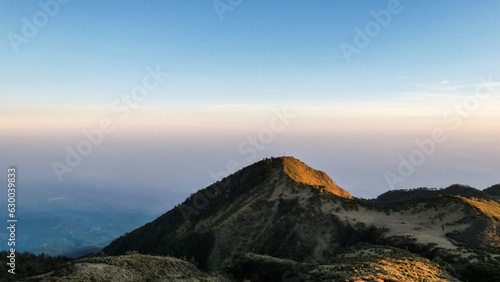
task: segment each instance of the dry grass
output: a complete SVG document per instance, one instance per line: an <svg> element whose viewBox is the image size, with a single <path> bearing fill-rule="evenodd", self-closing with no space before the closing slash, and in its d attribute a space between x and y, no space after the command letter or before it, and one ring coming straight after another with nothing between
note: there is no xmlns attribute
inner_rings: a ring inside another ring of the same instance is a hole
<svg viewBox="0 0 500 282"><path fill-rule="evenodd" d="M299 183L318 187L322 187L326 191L341 197L349 198L353 198L353 196L335 184L327 174L321 171L316 170L309 167L300 161L292 157L285 157L282 159L283 163L283 169L284 173L288 175L291 179Z"/></svg>
<svg viewBox="0 0 500 282"><path fill-rule="evenodd" d="M401 249L385 246L380 246L365 244L359 244L344 253L338 255L334 263L327 265L322 265L311 271L304 277L306 281L412 281L459 281L449 274L445 266L441 265L422 257Z"/></svg>
<svg viewBox="0 0 500 282"><path fill-rule="evenodd" d="M489 217L498 220L496 221L500 220L500 204L497 202L493 200L478 199L476 198L470 199L462 197L459 197L463 200L479 210L483 213Z"/></svg>

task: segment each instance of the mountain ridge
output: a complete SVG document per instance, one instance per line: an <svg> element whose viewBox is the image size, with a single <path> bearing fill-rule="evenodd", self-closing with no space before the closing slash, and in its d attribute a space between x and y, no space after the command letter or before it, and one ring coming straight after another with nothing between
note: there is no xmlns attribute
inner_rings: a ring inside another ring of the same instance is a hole
<svg viewBox="0 0 500 282"><path fill-rule="evenodd" d="M414 199L418 199L431 198L439 196L459 196L469 198L493 199L494 195L491 194L486 191L488 189L482 190L482 191L467 185L458 184L454 184L442 189L422 187L411 189L403 189L391 190L383 193L373 200L383 203L388 203L397 201L401 201Z"/></svg>
<svg viewBox="0 0 500 282"><path fill-rule="evenodd" d="M117 239L102 250L106 255L122 255L130 251L137 251L144 254L192 258L203 270L241 273L240 263L249 263L247 254L264 255L279 259L271 261L287 264L288 260L309 264L327 264L338 259L339 252L344 252L361 243L405 249L422 257L441 259L460 268L467 278L468 261L492 261L498 264L500 256L500 203L488 198L475 198L477 190L452 184L450 191L465 191L469 198L458 195L446 195L389 201L385 204L356 198L338 186L323 172L315 170L293 157L281 157L263 160L246 167L219 181L194 193L182 203L153 221ZM406 259L400 263L409 264Z"/></svg>
<svg viewBox="0 0 500 282"><path fill-rule="evenodd" d="M500 184L495 184L490 187L483 190L485 192L490 195L494 197L500 198Z"/></svg>

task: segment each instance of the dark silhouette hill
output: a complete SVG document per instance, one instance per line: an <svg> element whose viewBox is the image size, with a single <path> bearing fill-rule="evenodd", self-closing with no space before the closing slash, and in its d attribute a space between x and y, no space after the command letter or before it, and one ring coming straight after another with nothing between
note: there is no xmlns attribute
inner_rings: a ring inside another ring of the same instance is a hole
<svg viewBox="0 0 500 282"><path fill-rule="evenodd" d="M498 198L500 197L500 184L497 184L483 190L483 192L484 192L491 196Z"/></svg>
<svg viewBox="0 0 500 282"><path fill-rule="evenodd" d="M439 196L459 196L469 198L492 199L492 196L484 190L483 191L479 190L467 185L454 184L448 187L440 189L423 187L414 189L406 189L394 190L388 191L378 196L376 200L381 203L388 203L398 201L402 201L416 199L420 199L431 198Z"/></svg>

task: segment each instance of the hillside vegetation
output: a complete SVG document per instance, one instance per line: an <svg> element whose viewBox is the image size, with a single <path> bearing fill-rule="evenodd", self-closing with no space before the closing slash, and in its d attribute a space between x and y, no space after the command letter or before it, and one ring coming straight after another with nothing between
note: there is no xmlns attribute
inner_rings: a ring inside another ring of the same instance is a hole
<svg viewBox="0 0 500 282"><path fill-rule="evenodd" d="M441 196L459 196L468 198L491 199L494 197L488 193L484 190L482 191L466 185L455 184L443 189L429 188L424 187L413 189L404 189L387 191L376 198L376 201L382 203L389 203L398 201L402 201L416 199L420 199L431 198Z"/></svg>
<svg viewBox="0 0 500 282"><path fill-rule="evenodd" d="M95 257L76 260L44 275L32 277L27 281L100 281L104 282L111 281L129 281L131 282L140 281L220 281L225 279L219 275L210 275L201 271L194 265L190 263L179 259L168 257L162 257L136 254L113 257Z"/></svg>

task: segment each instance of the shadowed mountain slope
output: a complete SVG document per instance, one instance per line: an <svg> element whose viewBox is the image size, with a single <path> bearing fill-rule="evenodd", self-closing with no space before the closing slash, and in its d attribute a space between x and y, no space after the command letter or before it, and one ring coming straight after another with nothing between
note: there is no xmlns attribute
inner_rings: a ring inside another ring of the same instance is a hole
<svg viewBox="0 0 500 282"><path fill-rule="evenodd" d="M317 250L317 237L315 233L319 227L326 230L322 232L338 232L343 228L334 228L326 222L336 223L335 216L327 214L316 215L307 212L306 206L314 206L319 197L325 196L342 199L352 199L351 195L336 185L325 173L311 169L297 159L289 157L267 159L251 165L212 185L192 195L183 203L152 222L116 240L104 249L105 254L122 254L130 250L136 250L142 253L194 257L201 267L218 267L222 264L228 264L235 258L246 252L266 253L279 257L288 257L301 260L310 257L314 257Z"/></svg>

